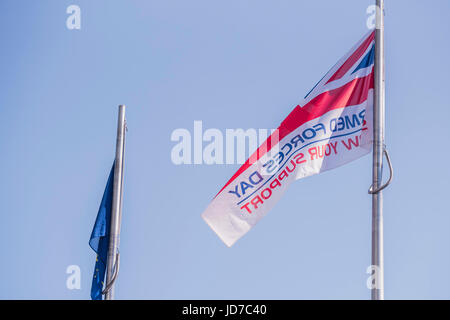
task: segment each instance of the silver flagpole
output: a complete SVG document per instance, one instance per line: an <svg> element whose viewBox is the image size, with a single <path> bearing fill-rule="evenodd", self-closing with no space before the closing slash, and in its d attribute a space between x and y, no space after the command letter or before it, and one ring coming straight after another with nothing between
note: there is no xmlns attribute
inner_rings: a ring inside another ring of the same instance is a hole
<svg viewBox="0 0 450 320"><path fill-rule="evenodd" d="M117 278L120 260L119 252L120 228L121 224L122 208L123 180L123 171L125 136L126 124L125 113L126 105L119 105L116 149L114 172L113 194L112 207L109 243L107 259L107 279L105 288L103 292L106 300L114 300L114 283Z"/></svg>
<svg viewBox="0 0 450 320"><path fill-rule="evenodd" d="M384 149L385 95L385 76L384 53L384 0L376 0L376 4L377 8L376 13L375 50L374 91L373 130L373 178L371 190L372 196L372 265L375 281L371 290L371 296L372 300L384 300L384 268L383 245L383 200L381 188L382 178L382 169Z"/></svg>

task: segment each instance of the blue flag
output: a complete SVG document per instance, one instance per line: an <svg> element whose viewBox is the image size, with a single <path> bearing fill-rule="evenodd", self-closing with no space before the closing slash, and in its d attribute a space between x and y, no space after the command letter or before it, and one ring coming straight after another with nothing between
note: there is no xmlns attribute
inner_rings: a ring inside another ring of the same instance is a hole
<svg viewBox="0 0 450 320"><path fill-rule="evenodd" d="M105 278L107 257L109 241L110 226L112 207L114 171L114 166L113 164L107 183L96 219L94 227L92 231L89 243L90 247L97 253L97 255L91 289L91 300L102 300L102 292Z"/></svg>

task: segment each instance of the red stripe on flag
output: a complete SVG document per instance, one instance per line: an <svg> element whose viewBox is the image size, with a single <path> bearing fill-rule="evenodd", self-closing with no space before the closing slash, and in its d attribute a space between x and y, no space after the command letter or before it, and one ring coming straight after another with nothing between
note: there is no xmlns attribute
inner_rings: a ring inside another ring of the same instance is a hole
<svg viewBox="0 0 450 320"><path fill-rule="evenodd" d="M360 46L345 62L337 71L327 82L328 83L332 81L337 80L343 77L350 69L361 57L367 49L369 45L374 39L375 35L375 31L373 31L368 37Z"/></svg>
<svg viewBox="0 0 450 320"><path fill-rule="evenodd" d="M324 92L310 101L303 107L297 105L294 109L285 119L278 128L278 132L279 136L278 141L274 134L271 135L238 170L218 193L219 194L241 174L251 166L250 160L257 161L269 151L272 149L272 141L276 144L296 129L307 122L317 118L332 110L343 108L360 104L367 100L369 89L373 89L374 85L373 80L373 67L372 72L368 75L362 78L357 78L339 88Z"/></svg>

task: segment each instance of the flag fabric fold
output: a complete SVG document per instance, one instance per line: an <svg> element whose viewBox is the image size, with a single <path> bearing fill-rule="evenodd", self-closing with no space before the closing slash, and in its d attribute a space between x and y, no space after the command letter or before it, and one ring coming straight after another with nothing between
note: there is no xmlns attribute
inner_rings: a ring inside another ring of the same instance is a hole
<svg viewBox="0 0 450 320"><path fill-rule="evenodd" d="M91 300L102 300L102 293L106 269L107 257L109 242L110 226L112 207L114 173L114 163L110 172L97 216L91 235L89 242L90 246L97 254L91 289Z"/></svg>
<svg viewBox="0 0 450 320"><path fill-rule="evenodd" d="M337 167L354 160L370 152L372 141L372 117L373 103L375 32L370 31L317 83L300 104L296 106L275 131L238 170L219 192L201 216L227 246L231 246L254 226L278 201L293 181Z"/></svg>

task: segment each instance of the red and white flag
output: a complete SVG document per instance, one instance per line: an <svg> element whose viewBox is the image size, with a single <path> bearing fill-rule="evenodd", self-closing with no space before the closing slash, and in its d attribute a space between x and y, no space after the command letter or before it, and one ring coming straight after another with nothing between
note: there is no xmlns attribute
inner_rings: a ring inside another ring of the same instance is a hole
<svg viewBox="0 0 450 320"><path fill-rule="evenodd" d="M278 201L293 181L337 167L361 157L371 151L372 137L372 115L374 78L375 32L371 31L352 48L321 80L304 99L285 119L278 128L239 169L219 192L202 215L207 224L214 230L227 246L231 246L254 226Z"/></svg>

